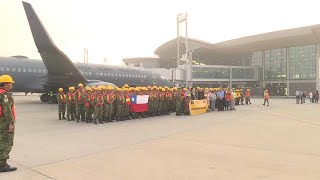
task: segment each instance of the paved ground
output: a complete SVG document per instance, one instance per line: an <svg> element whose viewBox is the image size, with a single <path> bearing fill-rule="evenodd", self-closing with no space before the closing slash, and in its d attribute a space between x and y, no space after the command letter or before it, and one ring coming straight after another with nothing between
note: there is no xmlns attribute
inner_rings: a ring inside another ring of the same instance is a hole
<svg viewBox="0 0 320 180"><path fill-rule="evenodd" d="M262 106L261 99L254 99L252 105L237 107L237 111L225 112L214 112L201 115L184 117L168 116L112 123L99 125L62 121L57 121L56 105L41 104L36 95L31 96L16 96L17 109L18 115L14 148L11 154L11 163L18 166L18 171L12 173L0 174L0 179L41 179L77 180L86 179L99 179L122 180L130 179L145 180L215 180L219 180L282 179L299 180L320 179L320 124L319 113L320 105L308 103L301 105L296 105L293 99L272 99L270 107Z"/></svg>

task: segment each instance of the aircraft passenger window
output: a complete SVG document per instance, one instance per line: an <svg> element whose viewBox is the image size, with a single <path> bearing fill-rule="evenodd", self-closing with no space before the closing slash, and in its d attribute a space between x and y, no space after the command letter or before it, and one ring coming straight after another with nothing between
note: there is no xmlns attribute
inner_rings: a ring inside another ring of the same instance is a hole
<svg viewBox="0 0 320 180"><path fill-rule="evenodd" d="M40 69L38 69L38 73L41 73L43 71Z"/></svg>
<svg viewBox="0 0 320 180"><path fill-rule="evenodd" d="M10 71L10 68L6 67L6 71Z"/></svg>
<svg viewBox="0 0 320 180"><path fill-rule="evenodd" d="M15 72L16 70L16 68L12 68L12 72Z"/></svg>
<svg viewBox="0 0 320 180"><path fill-rule="evenodd" d="M88 72L89 75L91 75L91 72Z"/></svg>
<svg viewBox="0 0 320 180"><path fill-rule="evenodd" d="M107 73L104 73L104 76L107 76Z"/></svg>
<svg viewBox="0 0 320 180"><path fill-rule="evenodd" d="M28 72L32 72L32 68L31 70L29 67Z"/></svg>
<svg viewBox="0 0 320 180"><path fill-rule="evenodd" d="M36 73L37 71L37 69L33 69L33 72Z"/></svg>
<svg viewBox="0 0 320 180"><path fill-rule="evenodd" d="M110 73L108 73L108 76L110 76Z"/></svg>
<svg viewBox="0 0 320 180"><path fill-rule="evenodd" d="M146 78L146 75L144 75L144 78Z"/></svg>
<svg viewBox="0 0 320 180"><path fill-rule="evenodd" d="M46 73L46 70L44 69L42 69L42 73Z"/></svg>
<svg viewBox="0 0 320 180"><path fill-rule="evenodd" d="M3 71L4 71L4 67L1 67L0 70Z"/></svg>
<svg viewBox="0 0 320 180"><path fill-rule="evenodd" d="M131 74L129 74L129 78L131 78Z"/></svg>
<svg viewBox="0 0 320 180"><path fill-rule="evenodd" d="M101 76L103 76L103 73L100 73Z"/></svg>
<svg viewBox="0 0 320 180"><path fill-rule="evenodd" d="M84 72L84 75L87 75L87 72Z"/></svg>
<svg viewBox="0 0 320 180"><path fill-rule="evenodd" d="M23 68L23 72L26 72L26 68Z"/></svg>
<svg viewBox="0 0 320 180"><path fill-rule="evenodd" d="M122 77L122 74L119 74L119 77Z"/></svg>
<svg viewBox="0 0 320 180"><path fill-rule="evenodd" d="M18 68L18 72L21 72L21 68Z"/></svg>
<svg viewBox="0 0 320 180"><path fill-rule="evenodd" d="M118 77L118 74L115 74L116 77Z"/></svg>
<svg viewBox="0 0 320 180"><path fill-rule="evenodd" d="M112 74L111 72L111 76L114 76L113 72Z"/></svg>

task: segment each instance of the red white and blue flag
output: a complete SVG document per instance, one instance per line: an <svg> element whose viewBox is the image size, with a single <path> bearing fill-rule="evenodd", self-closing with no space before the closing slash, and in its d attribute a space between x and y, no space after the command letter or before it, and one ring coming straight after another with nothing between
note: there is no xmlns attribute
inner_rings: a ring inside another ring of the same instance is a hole
<svg viewBox="0 0 320 180"><path fill-rule="evenodd" d="M148 111L148 103L149 95L131 95L131 100L130 111L133 112L144 112Z"/></svg>

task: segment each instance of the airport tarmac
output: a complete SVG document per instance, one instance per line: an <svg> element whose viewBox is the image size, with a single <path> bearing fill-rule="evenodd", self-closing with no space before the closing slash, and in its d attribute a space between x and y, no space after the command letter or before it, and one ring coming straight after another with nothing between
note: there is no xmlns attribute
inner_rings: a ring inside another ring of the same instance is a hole
<svg viewBox="0 0 320 180"><path fill-rule="evenodd" d="M57 120L57 105L52 105L41 103L37 95L24 96L20 95L15 97L17 113L17 120L14 146L11 153L10 163L17 166L18 170L14 172L0 174L0 180L14 179L33 180L41 179L78 180L94 179L103 180L213 180L287 179L320 180L320 122L319 113L320 105L308 102L304 104L295 104L295 99L270 99L270 107L262 106L262 99L252 99L253 105L236 106L237 111L223 112L213 112L195 116L181 116L177 117L173 115L111 123L100 125L62 121Z"/></svg>

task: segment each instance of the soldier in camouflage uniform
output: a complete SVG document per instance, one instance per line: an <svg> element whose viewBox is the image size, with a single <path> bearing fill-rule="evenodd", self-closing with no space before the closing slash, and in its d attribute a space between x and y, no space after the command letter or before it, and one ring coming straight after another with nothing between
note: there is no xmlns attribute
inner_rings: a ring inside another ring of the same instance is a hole
<svg viewBox="0 0 320 180"><path fill-rule="evenodd" d="M176 100L177 88L175 87L171 90L173 90L172 95L172 112L175 112L176 110Z"/></svg>
<svg viewBox="0 0 320 180"><path fill-rule="evenodd" d="M103 124L104 122L102 121L103 111L103 107L104 101L103 96L101 91L102 91L101 87L97 87L96 89L97 93L94 100L94 105L95 103L94 110L94 124L98 124L99 123Z"/></svg>
<svg viewBox="0 0 320 180"><path fill-rule="evenodd" d="M185 115L190 115L189 103L190 103L191 98L190 94L187 94L186 98L185 99L184 110L185 108Z"/></svg>
<svg viewBox="0 0 320 180"><path fill-rule="evenodd" d="M116 101L115 99L116 103L116 120L119 121L123 120L123 110L125 102L125 99L123 95L122 90L121 88L117 88L116 91Z"/></svg>
<svg viewBox="0 0 320 180"><path fill-rule="evenodd" d="M94 95L91 88L90 87L86 87L85 105L86 123L92 122L92 117L94 110Z"/></svg>
<svg viewBox="0 0 320 180"><path fill-rule="evenodd" d="M158 116L158 111L159 97L159 92L157 87L155 86L153 86L153 103L154 109L153 107L153 112L155 116Z"/></svg>
<svg viewBox="0 0 320 180"><path fill-rule="evenodd" d="M78 86L78 89L75 94L76 94L76 114L77 122L79 122L80 121L80 117L81 117L81 121L85 121L85 93L84 89L83 84L80 83Z"/></svg>
<svg viewBox="0 0 320 180"><path fill-rule="evenodd" d="M0 77L0 100L1 104L0 119L0 172L5 172L14 171L18 168L11 166L7 164L7 159L9 159L9 154L12 148L14 139L15 125L15 119L16 115L15 114L14 101L11 93L8 92L12 89L12 86L14 82L10 76L8 75L3 75L1 76Z"/></svg>
<svg viewBox="0 0 320 180"><path fill-rule="evenodd" d="M165 100L165 89L163 88L159 88L160 90L159 95L159 99L158 103L159 101L158 107L159 115L163 115L164 113L164 108L165 104L164 106Z"/></svg>
<svg viewBox="0 0 320 180"><path fill-rule="evenodd" d="M181 114L185 114L185 107L184 107L187 94L187 88L183 88L181 94L181 100L182 98L181 103Z"/></svg>
<svg viewBox="0 0 320 180"><path fill-rule="evenodd" d="M152 90L152 87L148 86L148 92L147 94L149 95L148 104L148 116L153 117L154 115L153 116L154 110L154 90Z"/></svg>
<svg viewBox="0 0 320 180"><path fill-rule="evenodd" d="M62 119L67 119L65 118L66 106L66 96L63 91L63 88L59 88L58 92L59 90L59 92L57 96L58 104L58 111L59 119L60 121L62 116Z"/></svg>
<svg viewBox="0 0 320 180"><path fill-rule="evenodd" d="M175 96L176 104L175 102L176 106L176 116L180 116L181 114L182 99L181 94L182 93L180 88L176 91Z"/></svg>
<svg viewBox="0 0 320 180"><path fill-rule="evenodd" d="M69 87L69 91L66 96L67 112L67 120L70 121L70 114L71 116L71 120L76 120L74 119L76 115L75 110L75 92L74 94L75 88L73 87Z"/></svg>
<svg viewBox="0 0 320 180"><path fill-rule="evenodd" d="M107 122L112 122L112 116L115 97L115 95L113 91L113 88L110 84L106 89L106 91L103 97L104 97L104 121Z"/></svg>
<svg viewBox="0 0 320 180"><path fill-rule="evenodd" d="M126 120L130 120L133 118L130 115L130 110L131 100L129 92L129 88L123 88L123 93L125 100L124 108L123 110L123 114L124 118L128 119Z"/></svg>

